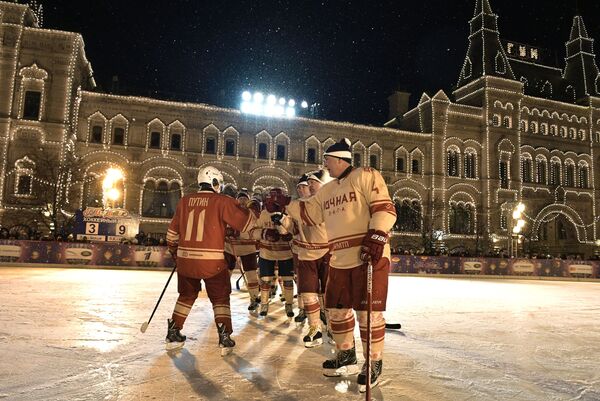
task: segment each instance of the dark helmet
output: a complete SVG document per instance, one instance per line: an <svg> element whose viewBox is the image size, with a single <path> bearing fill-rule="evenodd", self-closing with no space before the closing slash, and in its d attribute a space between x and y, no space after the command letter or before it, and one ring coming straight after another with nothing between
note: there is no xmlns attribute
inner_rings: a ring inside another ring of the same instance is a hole
<svg viewBox="0 0 600 401"><path fill-rule="evenodd" d="M265 195L264 205L265 209L270 213L279 212L283 212L285 207L290 203L291 197L287 196L281 188L273 188Z"/></svg>

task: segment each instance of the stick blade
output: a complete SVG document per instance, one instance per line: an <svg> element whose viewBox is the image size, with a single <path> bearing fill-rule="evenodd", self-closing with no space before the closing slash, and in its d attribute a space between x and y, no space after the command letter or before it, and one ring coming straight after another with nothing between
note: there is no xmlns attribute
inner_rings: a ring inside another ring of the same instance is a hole
<svg viewBox="0 0 600 401"><path fill-rule="evenodd" d="M145 322L141 324L140 331L143 333L145 333L149 325L149 322Z"/></svg>
<svg viewBox="0 0 600 401"><path fill-rule="evenodd" d="M399 323L386 323L385 325L385 329L398 330L402 329L401 328L401 324Z"/></svg>

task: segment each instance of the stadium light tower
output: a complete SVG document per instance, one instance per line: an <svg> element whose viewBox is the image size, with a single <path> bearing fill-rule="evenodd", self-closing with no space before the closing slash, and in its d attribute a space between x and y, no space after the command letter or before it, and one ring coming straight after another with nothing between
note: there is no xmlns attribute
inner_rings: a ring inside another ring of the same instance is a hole
<svg viewBox="0 0 600 401"><path fill-rule="evenodd" d="M242 100L240 107L241 112L245 114L250 114L269 117L292 118L297 115L297 104L295 99L283 97L279 97L274 94L269 94L264 96L262 92L256 92L244 91L241 96ZM299 104L302 109L308 109L308 102L304 100Z"/></svg>

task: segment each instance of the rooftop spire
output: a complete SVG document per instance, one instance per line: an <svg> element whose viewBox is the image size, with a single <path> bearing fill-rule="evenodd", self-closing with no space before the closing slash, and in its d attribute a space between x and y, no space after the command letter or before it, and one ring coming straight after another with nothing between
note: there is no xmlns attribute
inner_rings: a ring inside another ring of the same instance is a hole
<svg viewBox="0 0 600 401"><path fill-rule="evenodd" d="M589 38L585 25L581 16L578 15L573 18L573 22L570 34L570 39L568 40L572 41L579 38Z"/></svg>
<svg viewBox="0 0 600 401"><path fill-rule="evenodd" d="M493 14L491 7L488 0L476 0L475 8L474 13L474 17L479 15L483 13L484 14Z"/></svg>

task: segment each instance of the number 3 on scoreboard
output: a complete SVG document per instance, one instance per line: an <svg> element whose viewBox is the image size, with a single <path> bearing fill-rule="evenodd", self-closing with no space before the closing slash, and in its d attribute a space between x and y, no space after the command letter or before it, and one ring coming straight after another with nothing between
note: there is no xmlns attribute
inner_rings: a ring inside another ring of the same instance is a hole
<svg viewBox="0 0 600 401"><path fill-rule="evenodd" d="M205 214L206 210L204 208L198 215L198 219L197 224L194 224L195 216L195 210L193 210L189 213L186 226L185 236L185 240L188 241L191 239L193 227L196 226L197 228L196 236L195 240L200 243L203 239L204 230Z"/></svg>
<svg viewBox="0 0 600 401"><path fill-rule="evenodd" d="M85 229L85 233L88 234L98 234L98 223L86 223Z"/></svg>

